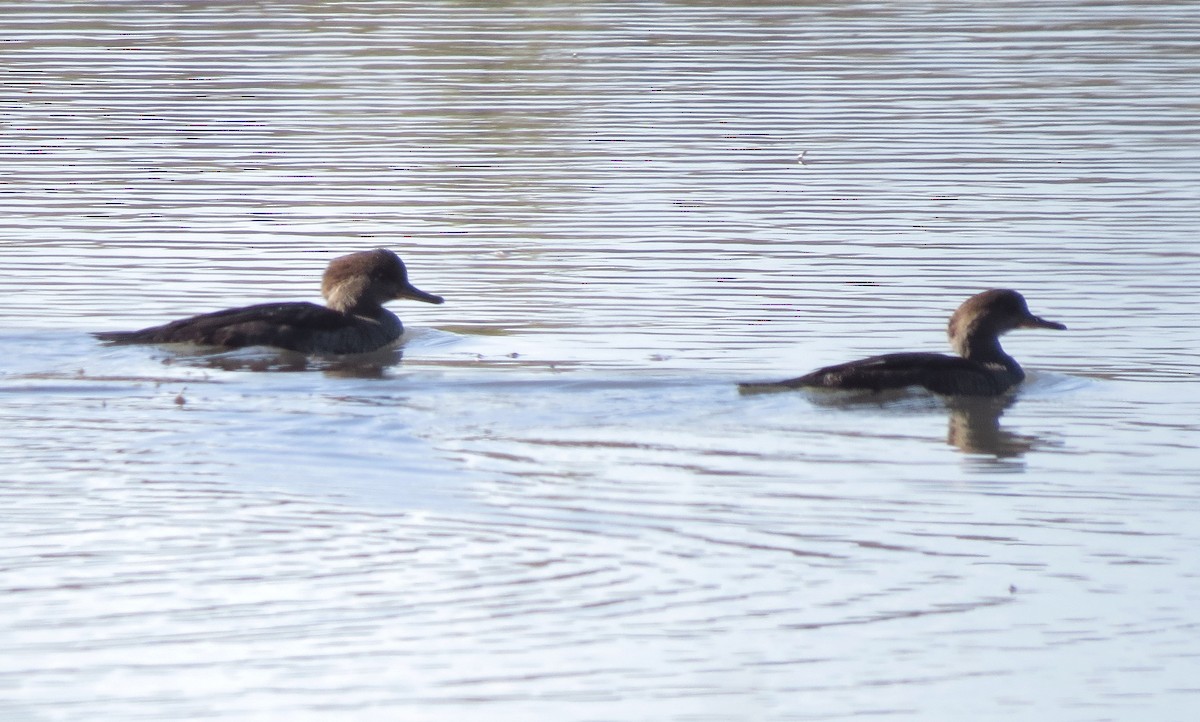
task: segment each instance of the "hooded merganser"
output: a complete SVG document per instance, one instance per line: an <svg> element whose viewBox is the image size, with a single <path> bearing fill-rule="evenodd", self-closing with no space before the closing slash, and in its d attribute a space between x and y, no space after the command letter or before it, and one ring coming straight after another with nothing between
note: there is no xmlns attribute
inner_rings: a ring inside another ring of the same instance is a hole
<svg viewBox="0 0 1200 722"><path fill-rule="evenodd" d="M229 347L270 346L306 353L344 354L372 352L398 339L403 331L401 321L381 305L396 298L408 298L435 304L443 304L444 298L416 289L408 280L405 265L395 253L383 248L338 257L330 262L322 279L322 290L327 306L304 302L266 303L193 316L163 325L130 332L105 332L93 334L99 339L118 344L155 343L187 343Z"/></svg>
<svg viewBox="0 0 1200 722"><path fill-rule="evenodd" d="M877 391L919 386L941 395L998 396L1021 382L1026 376L1019 364L1000 347L999 336L1017 328L1039 328L1066 330L1066 325L1046 320L1031 314L1022 295L1013 290L995 289L980 293L966 300L951 316L948 328L949 340L958 357L934 353L893 353L822 368L800 377L779 382L740 384L742 391L763 391L796 388L822 388Z"/></svg>

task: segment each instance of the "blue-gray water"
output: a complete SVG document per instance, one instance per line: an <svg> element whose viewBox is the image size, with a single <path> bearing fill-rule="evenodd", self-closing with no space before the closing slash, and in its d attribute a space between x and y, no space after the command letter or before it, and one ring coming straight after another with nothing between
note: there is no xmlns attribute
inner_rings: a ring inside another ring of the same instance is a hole
<svg viewBox="0 0 1200 722"><path fill-rule="evenodd" d="M1200 16L1190 2L1045 2L955 3L59 3L4 6L0 58L0 492L0 719L721 720L921 719L1189 720L1200 699L1200 523L1196 317L1200 214ZM317 300L320 272L332 256L379 245L401 253L417 286L448 298L445 306L393 303L409 329L401 354L304 362L266 352L102 346L88 335L261 300ZM1022 290L1034 311L1070 330L1014 332L1004 343L1031 375L1006 408L915 395L854 403L801 393L739 396L736 381L776 379L879 351L945 349L945 318L968 295L991 286Z"/></svg>

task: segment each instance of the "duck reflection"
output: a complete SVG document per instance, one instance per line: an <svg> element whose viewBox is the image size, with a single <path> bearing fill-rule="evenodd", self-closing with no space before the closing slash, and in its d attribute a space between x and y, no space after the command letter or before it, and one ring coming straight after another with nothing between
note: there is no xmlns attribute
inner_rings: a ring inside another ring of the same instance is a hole
<svg viewBox="0 0 1200 722"><path fill-rule="evenodd" d="M1042 441L1036 436L1008 431L1001 426L1000 419L1004 412L1015 403L1015 397L989 398L967 397L946 398L946 406L950 413L947 434L947 443L966 453L989 455L997 459L1015 459L1042 445Z"/></svg>
<svg viewBox="0 0 1200 722"><path fill-rule="evenodd" d="M814 405L827 408L858 409L873 407L895 411L930 411L937 407L945 408L949 413L946 443L965 453L989 457L997 461L1018 459L1028 452L1048 446L1048 442L1034 435L1018 433L1004 428L1000 421L1003 414L1017 402L1018 396L1011 394L995 397L938 396L916 389L893 389L879 392L814 390L807 395ZM749 393L765 393L757 390Z"/></svg>
<svg viewBox="0 0 1200 722"><path fill-rule="evenodd" d="M178 363L189 366L224 371L275 372L280 373L318 371L330 377L347 378L384 378L389 368L400 364L403 358L402 347L390 347L369 353L337 357L316 357L293 351L266 348L215 353L174 354L161 360L166 365Z"/></svg>

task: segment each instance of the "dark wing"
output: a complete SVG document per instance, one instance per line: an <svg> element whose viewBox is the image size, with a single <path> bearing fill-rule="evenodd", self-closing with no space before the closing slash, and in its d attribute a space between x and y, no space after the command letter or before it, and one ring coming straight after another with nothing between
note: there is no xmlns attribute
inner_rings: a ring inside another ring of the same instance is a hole
<svg viewBox="0 0 1200 722"><path fill-rule="evenodd" d="M194 316L163 325L130 332L107 332L94 334L97 338L114 343L188 343L234 347L266 345L303 350L314 334L335 331L346 323L346 316L326 307L306 302L260 304Z"/></svg>
<svg viewBox="0 0 1200 722"><path fill-rule="evenodd" d="M769 386L789 388L822 388L877 391L919 386L939 394L987 396L1002 393L1007 386L989 369L977 363L960 357L933 353L893 353L822 368L800 377L771 384L745 385L757 389Z"/></svg>

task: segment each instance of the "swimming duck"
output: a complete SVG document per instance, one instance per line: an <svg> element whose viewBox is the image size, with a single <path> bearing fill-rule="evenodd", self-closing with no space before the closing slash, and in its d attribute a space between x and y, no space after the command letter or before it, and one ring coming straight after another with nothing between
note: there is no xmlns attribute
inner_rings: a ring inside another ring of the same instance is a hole
<svg viewBox="0 0 1200 722"><path fill-rule="evenodd" d="M323 275L322 290L327 306L304 302L266 303L208 313L137 331L95 333L101 340L121 344L152 343L189 343L227 347L270 346L306 353L347 354L374 351L398 339L403 331L401 320L381 305L396 298L408 298L434 304L443 304L444 298L417 289L408 280L405 265L393 251L381 248L333 258Z"/></svg>
<svg viewBox="0 0 1200 722"><path fill-rule="evenodd" d="M1005 353L998 338L1008 331L1021 328L1067 329L1063 324L1045 320L1031 313L1023 296L1014 290L993 289L975 295L965 301L951 316L948 327L950 344L958 356L930 353L893 353L822 368L800 377L779 382L740 384L742 391L764 391L791 388L822 388L877 391L919 386L938 394L968 396L999 396L1024 380L1025 373L1015 359Z"/></svg>

